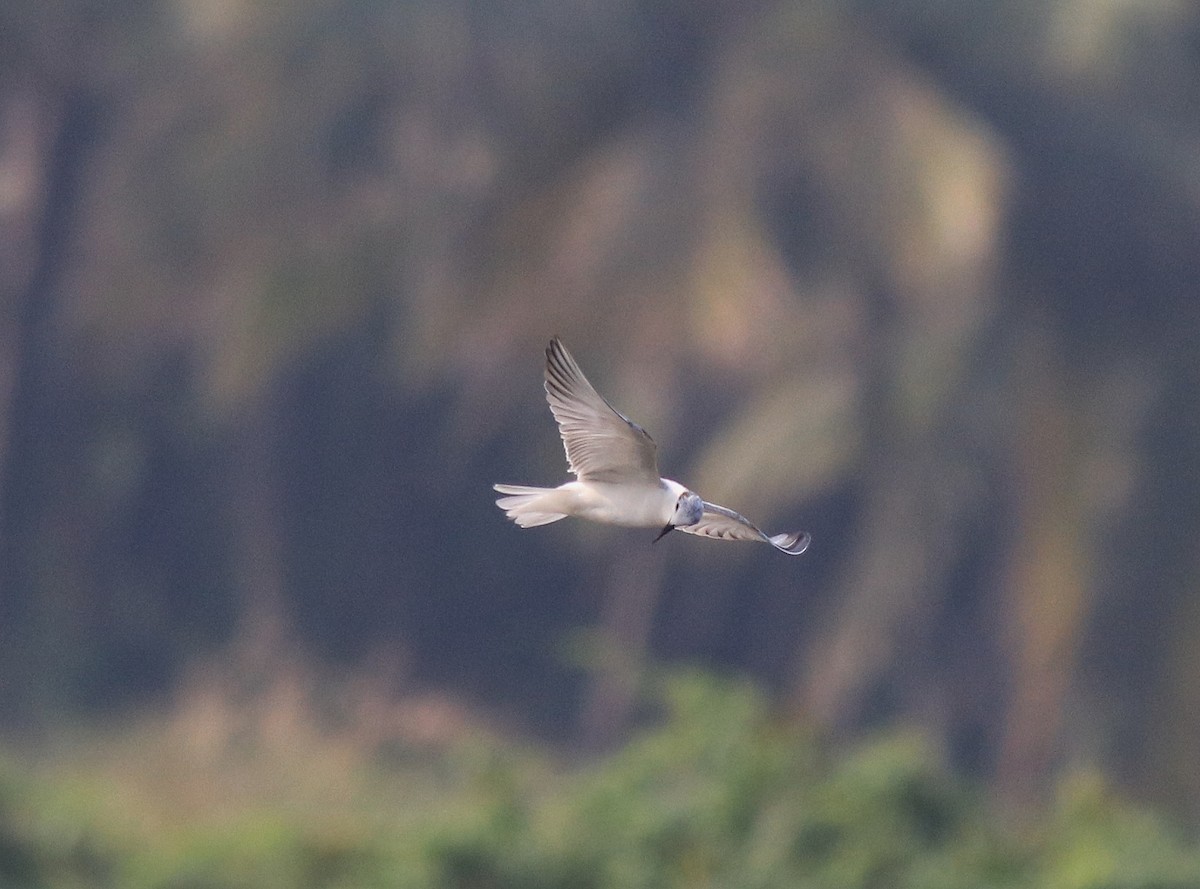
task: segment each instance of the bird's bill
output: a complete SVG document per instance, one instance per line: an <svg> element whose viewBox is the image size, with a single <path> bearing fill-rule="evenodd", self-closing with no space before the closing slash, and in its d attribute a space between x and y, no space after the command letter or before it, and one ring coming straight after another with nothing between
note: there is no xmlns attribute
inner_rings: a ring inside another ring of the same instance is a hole
<svg viewBox="0 0 1200 889"><path fill-rule="evenodd" d="M666 536L669 532L673 530L674 527L675 526L668 522L663 528L657 536L653 542L656 542Z"/></svg>

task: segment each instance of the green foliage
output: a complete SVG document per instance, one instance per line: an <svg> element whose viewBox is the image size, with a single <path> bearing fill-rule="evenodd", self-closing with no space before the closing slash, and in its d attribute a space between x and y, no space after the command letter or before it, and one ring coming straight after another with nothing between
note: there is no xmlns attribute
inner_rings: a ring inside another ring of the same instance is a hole
<svg viewBox="0 0 1200 889"><path fill-rule="evenodd" d="M0 759L0 886L13 889L40 889L45 886L60 889L112 886L116 855L77 819L67 787L49 801L26 779L19 778L20 770L11 762Z"/></svg>
<svg viewBox="0 0 1200 889"><path fill-rule="evenodd" d="M1132 810L1120 804L1098 775L1085 773L1065 781L1060 789L1058 804L1037 854L1040 871L1046 875L1047 884L1066 889L1189 889L1200 885L1200 857L1195 846L1150 813Z"/></svg>
<svg viewBox="0 0 1200 889"><path fill-rule="evenodd" d="M608 758L572 771L517 749L476 740L430 758L412 757L401 766L370 765L374 793L360 793L348 810L297 805L295 800L264 799L217 815L205 811L169 827L130 803L113 804L121 788L80 781L77 772L38 767L39 777L16 779L12 765L0 771L0 885L33 889L117 885L131 889L282 889L286 887L425 887L429 889L623 889L689 887L720 889L941 889L1029 887L1056 889L1183 889L1200 885L1200 850L1160 819L1123 803L1093 775L1065 782L1051 811L1013 826L990 811L980 790L948 774L925 743L910 735L886 736L849 750L827 751L793 725L779 722L751 687L692 674L663 683L664 719Z"/></svg>

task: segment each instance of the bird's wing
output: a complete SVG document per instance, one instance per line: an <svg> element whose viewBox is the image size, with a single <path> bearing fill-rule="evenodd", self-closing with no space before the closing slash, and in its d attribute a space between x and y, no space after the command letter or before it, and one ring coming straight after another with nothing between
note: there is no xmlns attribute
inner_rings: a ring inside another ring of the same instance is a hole
<svg viewBox="0 0 1200 889"><path fill-rule="evenodd" d="M790 555L798 555L804 552L811 540L811 536L806 532L785 533L769 536L743 516L733 510L705 501L703 515L698 523L686 526L682 525L676 526L676 530L711 538L765 542Z"/></svg>
<svg viewBox="0 0 1200 889"><path fill-rule="evenodd" d="M657 484L659 479L655 443L645 430L618 412L595 390L558 337L552 339L546 351L545 388L550 408L559 426L570 470L581 480L611 482L647 481Z"/></svg>

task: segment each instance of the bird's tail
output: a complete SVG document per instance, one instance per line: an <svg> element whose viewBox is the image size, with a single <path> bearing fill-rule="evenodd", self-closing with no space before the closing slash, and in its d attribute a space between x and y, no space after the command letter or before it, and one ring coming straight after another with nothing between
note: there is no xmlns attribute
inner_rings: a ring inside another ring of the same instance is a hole
<svg viewBox="0 0 1200 889"><path fill-rule="evenodd" d="M494 490L507 495L496 500L496 505L506 511L506 515L522 528L534 527L554 522L566 517L565 513L557 511L551 495L558 495L557 489L514 485L494 484Z"/></svg>

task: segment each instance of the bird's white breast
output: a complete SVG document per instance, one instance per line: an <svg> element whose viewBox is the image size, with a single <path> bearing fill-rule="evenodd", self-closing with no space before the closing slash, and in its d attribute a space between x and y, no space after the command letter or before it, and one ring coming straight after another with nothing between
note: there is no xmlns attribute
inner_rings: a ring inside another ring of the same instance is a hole
<svg viewBox="0 0 1200 889"><path fill-rule="evenodd" d="M661 527L672 517L679 493L684 490L683 486L668 480L660 480L659 484L635 484L574 481L561 486L559 490L569 494L572 502L571 514L594 521L634 527Z"/></svg>

